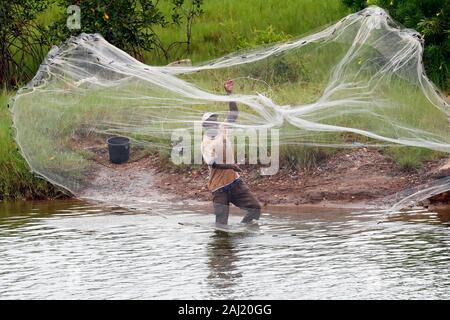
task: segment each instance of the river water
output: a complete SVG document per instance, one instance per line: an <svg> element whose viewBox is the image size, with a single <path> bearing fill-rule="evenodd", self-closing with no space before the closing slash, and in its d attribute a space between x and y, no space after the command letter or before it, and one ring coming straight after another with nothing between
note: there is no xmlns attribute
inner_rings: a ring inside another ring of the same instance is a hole
<svg viewBox="0 0 450 320"><path fill-rule="evenodd" d="M65 201L0 203L0 298L119 299L200 298L243 299L367 299L378 298L437 299L450 298L450 214L424 211L414 212L382 220L379 212L322 211L302 209L300 213L279 213L272 209L263 214L259 229L253 228L239 232L225 233L213 229L213 216L204 209L188 207L174 208L167 204L145 211L132 211L75 200ZM231 224L236 225L240 217L235 213L231 218Z"/></svg>

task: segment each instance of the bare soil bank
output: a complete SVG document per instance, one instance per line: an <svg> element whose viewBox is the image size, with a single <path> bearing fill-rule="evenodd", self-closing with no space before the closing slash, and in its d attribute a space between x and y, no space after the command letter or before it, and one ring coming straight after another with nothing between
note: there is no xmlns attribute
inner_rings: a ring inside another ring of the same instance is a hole
<svg viewBox="0 0 450 320"><path fill-rule="evenodd" d="M404 171L391 159L375 148L360 148L339 152L312 168L299 170L280 167L278 174L271 176L263 176L259 174L259 168L255 166L243 165L242 177L264 206L294 206L357 207L380 206L386 198L405 189L429 182L450 174L449 158L425 163L419 171ZM105 164L103 172L96 173L95 184L115 186L117 190L109 190L124 192L138 192L140 197L153 197L157 194L161 194L169 201L201 201L209 201L213 198L207 187L208 169L206 165L199 166L197 169L177 167L169 164L167 159L162 159L157 155L146 155L121 165L108 164L106 150L97 152L99 163ZM449 202L450 194L443 194L433 198L424 205ZM138 177L153 177L139 180Z"/></svg>
<svg viewBox="0 0 450 320"><path fill-rule="evenodd" d="M264 206L270 205L293 206L313 205L343 207L358 207L377 206L383 203L383 199L403 190L435 180L449 174L448 159L426 163L419 171L404 171L392 160L375 149L362 148L338 153L324 161L314 168L300 170L281 168L277 174L272 176L260 176L258 167L252 166L240 166L243 170L242 177ZM171 169L161 165L156 157L149 161L150 166L156 171L155 186L163 193L170 193L181 199L211 200L211 194L206 187L208 172L207 166L203 166L198 170L183 170ZM445 193L430 199L430 203L449 203L450 193Z"/></svg>

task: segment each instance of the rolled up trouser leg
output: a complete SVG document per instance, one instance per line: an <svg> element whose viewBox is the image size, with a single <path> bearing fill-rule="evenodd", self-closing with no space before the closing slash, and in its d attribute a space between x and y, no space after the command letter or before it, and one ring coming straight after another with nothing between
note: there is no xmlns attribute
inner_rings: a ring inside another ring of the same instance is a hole
<svg viewBox="0 0 450 320"><path fill-rule="evenodd" d="M230 202L231 202L238 207L246 211L246 214L241 222L245 223L249 223L253 220L258 220L260 216L261 212L261 205L254 195L245 183L242 181L239 183L230 190Z"/></svg>
<svg viewBox="0 0 450 320"><path fill-rule="evenodd" d="M214 192L213 195L214 212L216 217L216 224L226 225L228 223L229 209L229 201L228 192Z"/></svg>

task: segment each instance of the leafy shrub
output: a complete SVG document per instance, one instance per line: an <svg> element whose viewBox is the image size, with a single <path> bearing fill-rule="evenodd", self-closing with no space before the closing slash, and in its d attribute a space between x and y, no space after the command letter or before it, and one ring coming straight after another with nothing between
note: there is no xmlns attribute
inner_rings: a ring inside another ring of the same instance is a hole
<svg viewBox="0 0 450 320"><path fill-rule="evenodd" d="M0 10L0 87L13 88L23 81L27 80L33 75L35 71L33 67L41 62L45 54L46 49L43 49L46 43L45 39L42 35L42 31L43 27L36 22L37 15L42 12L48 7L49 1L16 0L14 1L1 1Z"/></svg>
<svg viewBox="0 0 450 320"><path fill-rule="evenodd" d="M159 1L151 0L117 0L113 1L99 0L85 0L81 1L65 0L56 0L59 6L65 11L68 6L75 4L80 7L81 19L81 29L72 30L66 26L67 16L65 16L51 25L49 32L52 42L63 41L71 35L77 35L81 33L100 33L108 42L138 58L142 59L144 52L156 49L160 50L168 60L171 49L175 46L182 44L186 45L186 49L189 53L191 43L192 25L195 18L202 13L203 0L171 0L169 14L165 13L158 7ZM186 29L186 41L164 45L153 29L160 27L165 27L171 23Z"/></svg>
<svg viewBox="0 0 450 320"><path fill-rule="evenodd" d="M155 26L166 26L167 20L156 5L157 2L150 0L117 0L113 1L97 0L86 0L73 2L73 0L57 0L58 5L65 11L68 6L76 4L80 8L81 22L81 29L69 29L66 24L67 20L66 16L52 24L50 28L50 37L54 42L64 40L71 35L76 35L82 33L100 33L109 42L123 50L137 57L141 56L143 50L150 50L154 48L155 40L155 35L151 28Z"/></svg>
<svg viewBox="0 0 450 320"><path fill-rule="evenodd" d="M446 91L450 91L450 1L446 0L341 0L345 5L351 8L355 11L362 9L368 5L377 5L388 10L392 17L407 27L415 29L422 34L425 40L424 61L427 73L436 84Z"/></svg>

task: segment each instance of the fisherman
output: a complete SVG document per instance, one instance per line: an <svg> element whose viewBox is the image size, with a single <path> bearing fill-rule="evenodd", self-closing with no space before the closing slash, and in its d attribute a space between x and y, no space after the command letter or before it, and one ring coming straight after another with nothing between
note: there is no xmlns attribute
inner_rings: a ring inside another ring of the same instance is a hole
<svg viewBox="0 0 450 320"><path fill-rule="evenodd" d="M209 165L209 176L208 187L213 196L214 211L216 218L216 225L227 225L229 213L229 202L246 211L246 213L241 223L248 224L255 220L259 220L261 209L261 205L238 173L242 171L234 161L234 152L229 138L228 123L234 123L238 116L238 110L236 102L233 101L229 103L229 111L226 122L221 124L218 120L218 114L210 112L205 113L202 118L202 125L205 132L201 146L201 150L204 161ZM227 80L224 84L224 89L229 96L233 90L233 80ZM232 157L232 159L227 159L227 155Z"/></svg>

